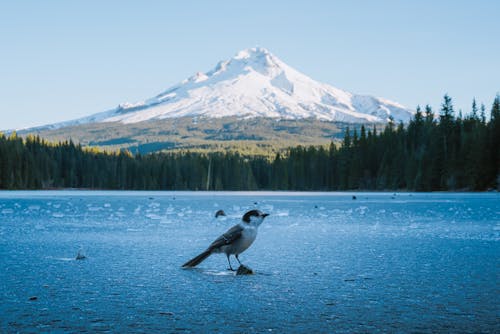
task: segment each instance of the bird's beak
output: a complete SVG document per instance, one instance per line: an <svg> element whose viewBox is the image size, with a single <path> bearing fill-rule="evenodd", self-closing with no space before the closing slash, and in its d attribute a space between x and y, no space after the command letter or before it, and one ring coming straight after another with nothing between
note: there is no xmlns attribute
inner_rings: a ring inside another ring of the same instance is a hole
<svg viewBox="0 0 500 334"><path fill-rule="evenodd" d="M265 213L263 214L262 215L263 219L264 218L270 215L271 214Z"/></svg>

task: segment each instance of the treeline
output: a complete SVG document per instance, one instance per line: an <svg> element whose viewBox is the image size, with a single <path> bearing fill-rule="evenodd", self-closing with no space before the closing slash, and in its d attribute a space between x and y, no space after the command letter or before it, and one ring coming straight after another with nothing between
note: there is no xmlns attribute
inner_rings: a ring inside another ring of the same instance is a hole
<svg viewBox="0 0 500 334"><path fill-rule="evenodd" d="M474 100L471 112L466 116L456 115L450 98L445 96L438 117L428 105L422 110L418 108L415 116L408 125L390 123L379 133L375 127L368 129L361 127L359 132L347 129L342 143L338 145L332 144L328 147L296 147L277 155L272 160L262 157L249 157L234 153L160 153L134 156L128 152L112 153L101 152L96 149L84 148L70 141L52 144L32 135L24 139L13 134L9 136L0 135L0 189L42 189L65 188L163 190L344 190L352 189L371 190L404 190L425 191L448 190L484 190L500 187L500 96L496 97L492 106L490 120L486 119L484 106L478 108Z"/></svg>

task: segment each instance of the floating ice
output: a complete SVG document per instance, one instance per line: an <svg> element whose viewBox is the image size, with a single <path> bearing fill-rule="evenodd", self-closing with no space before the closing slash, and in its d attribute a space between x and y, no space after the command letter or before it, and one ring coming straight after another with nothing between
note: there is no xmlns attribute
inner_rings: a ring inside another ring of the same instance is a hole
<svg viewBox="0 0 500 334"><path fill-rule="evenodd" d="M272 216L281 217L288 217L289 215L289 211L287 210L281 210L279 211L271 214Z"/></svg>
<svg viewBox="0 0 500 334"><path fill-rule="evenodd" d="M147 217L150 219L154 220L158 220L162 219L162 216L152 213L148 214L146 214L146 218Z"/></svg>

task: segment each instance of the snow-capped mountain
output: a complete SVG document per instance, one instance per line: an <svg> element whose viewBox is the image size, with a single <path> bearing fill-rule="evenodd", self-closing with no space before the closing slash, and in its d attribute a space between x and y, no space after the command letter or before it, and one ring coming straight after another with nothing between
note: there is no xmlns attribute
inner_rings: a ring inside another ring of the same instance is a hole
<svg viewBox="0 0 500 334"><path fill-rule="evenodd" d="M316 81L287 65L264 48L252 48L241 51L231 59L219 62L215 68L205 73L200 72L154 97L141 102L120 104L117 108L72 121L55 124L49 127L54 128L96 122L111 122L134 123L155 119L201 116L219 118L229 116L244 118L260 117L290 119L314 118L327 121L336 121L357 123L378 122L387 122L391 116L395 121L408 122L414 113L400 104L383 99L370 96L353 94Z"/></svg>

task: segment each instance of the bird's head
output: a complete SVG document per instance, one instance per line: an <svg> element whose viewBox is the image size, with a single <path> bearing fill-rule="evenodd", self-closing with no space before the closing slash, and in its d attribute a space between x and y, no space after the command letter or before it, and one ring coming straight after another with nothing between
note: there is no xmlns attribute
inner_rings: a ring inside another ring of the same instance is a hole
<svg viewBox="0 0 500 334"><path fill-rule="evenodd" d="M263 222L264 218L268 216L270 214L264 213L260 212L262 211L256 210L251 210L244 214L243 218L242 219L243 222L250 225L254 225L258 226Z"/></svg>

